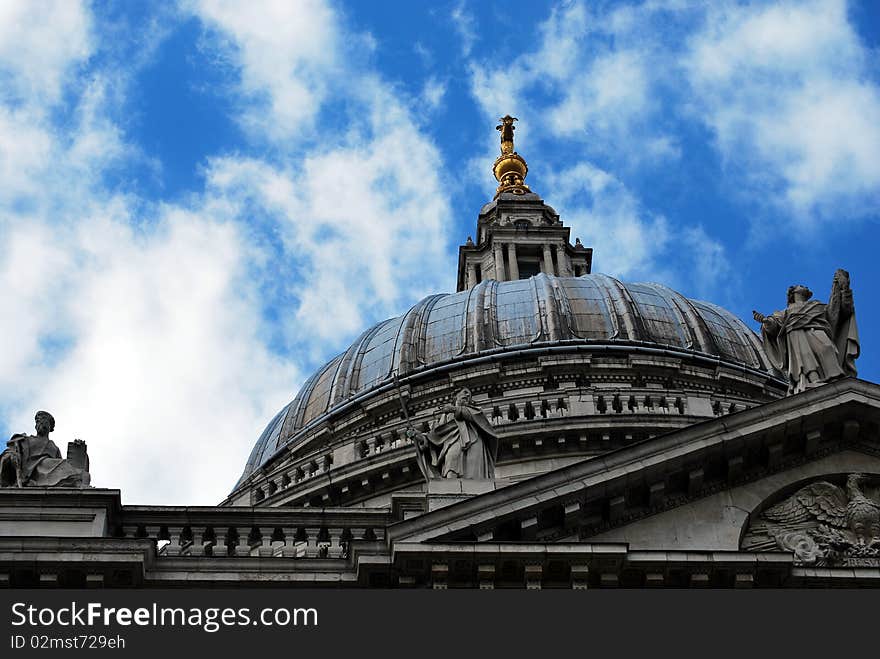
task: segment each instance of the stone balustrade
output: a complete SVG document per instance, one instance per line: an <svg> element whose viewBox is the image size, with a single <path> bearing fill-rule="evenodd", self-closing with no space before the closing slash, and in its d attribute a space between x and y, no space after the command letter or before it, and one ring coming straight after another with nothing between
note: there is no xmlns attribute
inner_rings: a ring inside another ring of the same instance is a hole
<svg viewBox="0 0 880 659"><path fill-rule="evenodd" d="M314 511L289 509L192 508L124 507L119 534L126 538L154 540L162 557L264 557L348 559L353 541L374 542L384 539L384 529L391 521L390 512L382 510L329 510Z"/></svg>

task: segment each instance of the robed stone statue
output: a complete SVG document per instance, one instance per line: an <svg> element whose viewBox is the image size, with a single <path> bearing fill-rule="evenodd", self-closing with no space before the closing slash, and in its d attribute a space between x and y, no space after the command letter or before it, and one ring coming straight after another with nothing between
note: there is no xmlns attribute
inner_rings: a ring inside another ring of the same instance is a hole
<svg viewBox="0 0 880 659"><path fill-rule="evenodd" d="M490 423L481 410L472 403L470 390L464 388L457 394L453 404L443 406L438 417L430 426L429 432L424 433L410 427L405 434L416 444L418 465L427 480L443 478L486 479L494 478L498 444L498 437Z"/></svg>
<svg viewBox="0 0 880 659"><path fill-rule="evenodd" d="M812 299L812 293L806 286L796 285L788 288L786 309L766 316L756 311L753 312L754 319L760 323L765 352L776 369L787 374L789 382L789 394L795 394L816 386L847 376L856 376L855 360L859 355L860 349L852 294L848 272L839 268L835 273L828 305Z"/></svg>
<svg viewBox="0 0 880 659"><path fill-rule="evenodd" d="M7 447L0 456L0 487L25 487L29 486L42 487L88 487L90 483L90 475L88 471L88 459L84 442L77 440L68 445L68 459L62 458L60 450L49 437L55 426L55 420L48 412L40 411L35 414L36 435L16 434L8 441Z"/></svg>

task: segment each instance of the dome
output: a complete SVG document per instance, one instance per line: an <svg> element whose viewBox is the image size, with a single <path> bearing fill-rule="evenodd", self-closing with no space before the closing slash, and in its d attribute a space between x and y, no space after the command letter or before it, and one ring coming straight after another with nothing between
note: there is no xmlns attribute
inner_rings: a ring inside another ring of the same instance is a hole
<svg viewBox="0 0 880 659"><path fill-rule="evenodd" d="M772 375L772 368L755 333L729 311L710 303L690 299L657 283L626 283L602 274L565 277L542 274L526 279L506 281L485 280L471 289L451 294L432 295L420 301L405 314L379 323L364 332L347 350L326 364L308 379L294 399L273 418L255 444L242 476L243 481L297 435L335 409L393 379L434 369L445 364L466 362L486 356L552 346L612 346L631 351L661 348L708 357L740 368Z"/></svg>

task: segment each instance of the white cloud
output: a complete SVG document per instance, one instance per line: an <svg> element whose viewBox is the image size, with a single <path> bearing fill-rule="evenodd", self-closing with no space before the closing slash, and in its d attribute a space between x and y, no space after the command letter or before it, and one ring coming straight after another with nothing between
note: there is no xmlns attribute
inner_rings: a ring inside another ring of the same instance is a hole
<svg viewBox="0 0 880 659"><path fill-rule="evenodd" d="M450 214L436 166L440 155L411 122L394 118L396 101L388 96L377 100L377 112L369 118L367 134L351 140L347 146L308 155L300 166L289 167L258 160L226 158L213 161L208 174L208 194L225 201L245 218L259 209L270 216L285 243L286 257L299 273L293 295L298 307L290 310L290 342L298 347L331 345L364 329L367 323L399 312L408 303L449 283L445 224Z"/></svg>
<svg viewBox="0 0 880 659"><path fill-rule="evenodd" d="M810 2L786 2L773 5L713 6L703 30L692 38L685 65L696 96L695 108L700 118L712 128L730 172L746 180L751 194L764 194L802 224L844 216L857 217L874 213L880 194L880 88L867 77L869 53L848 21L846 3L841 0L817 0Z"/></svg>
<svg viewBox="0 0 880 659"><path fill-rule="evenodd" d="M63 90L64 79L69 70L88 57L92 51L91 19L83 3L66 0L49 0L39 3L28 0L4 0L0 5L0 97L30 104L51 103L57 100Z"/></svg>
<svg viewBox="0 0 880 659"><path fill-rule="evenodd" d="M635 195L616 177L588 162L582 162L556 173L546 181L554 193L554 202L566 209L564 221L572 230L572 236L579 236L585 244L593 246L596 254L594 270L624 278L654 276L659 272L654 263L665 251L672 236L665 217L653 215L642 206Z"/></svg>
<svg viewBox="0 0 880 659"><path fill-rule="evenodd" d="M554 190L554 202L566 210L564 220L571 229L572 236L580 237L585 245L591 245L595 251L593 270L631 281L640 280L658 281L685 291L688 295L716 299L719 286L731 282L732 270L723 245L709 235L703 226L677 226L662 215L651 212L623 182L612 174L588 162L581 162L550 175L546 183Z"/></svg>
<svg viewBox="0 0 880 659"><path fill-rule="evenodd" d="M223 497L237 473L258 429L291 395L299 375L290 362L269 353L260 340L261 314L245 277L247 264L237 228L194 213L168 210L153 233L141 235L128 224L128 217L91 217L74 227L34 225L14 231L10 241L21 254L0 275L0 289L11 292L11 323L3 323L2 340L18 347L13 364L2 364L11 381L0 381L5 401L13 403L15 430L30 430L33 409L48 409L56 415L58 444L78 436L89 442L94 486L123 487L127 503L213 502ZM45 344L59 338L72 343L56 363L45 359ZM25 321L25 327L15 326L18 317Z"/></svg>
<svg viewBox="0 0 880 659"><path fill-rule="evenodd" d="M511 62L472 62L470 68L472 93L484 111L491 116L508 111L531 117L541 117L541 131L552 138L576 139L594 150L615 156L625 152L627 167L643 159L676 157L677 149L642 149L642 141L670 144L674 141L649 120L661 109L655 86L667 55L644 26L648 19L631 8L621 8L609 12L590 9L582 2L572 2L553 8L547 20L538 26L538 39L534 47L526 50ZM654 8L641 8L649 17Z"/></svg>
<svg viewBox="0 0 880 659"><path fill-rule="evenodd" d="M429 110L434 110L438 108L444 99L447 89L446 84L434 78L429 78L424 84L421 95L421 103Z"/></svg>
<svg viewBox="0 0 880 659"><path fill-rule="evenodd" d="M644 70L645 63L641 55L631 50L606 54L596 58L584 72L570 77L563 100L549 111L549 120L554 134L562 136L574 136L581 134L584 138L605 140L625 133L636 119L648 111L648 78Z"/></svg>
<svg viewBox="0 0 880 659"><path fill-rule="evenodd" d="M215 204L203 200L191 209L151 206L144 216L137 211L145 202L103 189L101 179L110 166L136 154L111 117L117 74L92 70L81 76L82 48L58 49L57 43L83 44L91 22L81 6L60 2L57 22L48 13L18 15L14 37L25 52L33 42L45 42L54 55L31 62L21 57L3 59L4 75L18 81L17 94L0 98L0 274L0 345L0 419L12 431L32 431L35 409L52 410L58 422L55 438L61 449L76 436L88 441L95 486L123 487L126 503L216 502L228 492L260 427L292 394L300 374L290 361L273 354L265 347L260 302L247 274L256 250ZM63 103L65 120L54 121L50 110Z"/></svg>
<svg viewBox="0 0 880 659"><path fill-rule="evenodd" d="M465 57L469 56L476 40L476 23L472 14L466 9L464 0L461 0L453 9L450 16L453 26L461 41L462 47L462 53Z"/></svg>
<svg viewBox="0 0 880 659"><path fill-rule="evenodd" d="M9 348L0 355L0 416L13 431L31 430L34 409L50 409L57 417L56 443L80 437L89 443L95 486L122 487L126 502L208 504L223 498L238 476L246 456L264 424L288 400L319 354L362 330L366 324L401 311L423 294L440 289L437 272L445 272L447 207L440 156L390 86L365 69L341 68L343 49L367 39L344 31L331 9L313 2L268 4L263 14L221 3L204 3L212 38L206 45L234 64L239 74L239 118L276 149L270 157L225 156L207 160L205 189L183 204L164 205L105 189L101 177L118 163L140 158L112 117L123 88L106 69L81 70L82 48L55 58L46 76L11 69L27 61L5 62L4 75L21 80L20 91L33 105L0 98L0 272L4 301L0 342ZM346 128L319 126L320 108L331 100L351 108ZM19 27L55 44L78 24L57 24L52 35L32 16ZM66 104L63 124L39 108L49 99ZM332 138L315 143L297 139L319 129ZM297 351L283 355L267 347L285 341ZM37 37L15 33L22 44ZM278 309L276 296L291 306ZM87 10L81 25L91 26ZM267 318L267 307L281 320Z"/></svg>
<svg viewBox="0 0 880 659"><path fill-rule="evenodd" d="M296 290L287 290L297 309L291 311L288 335L292 345L333 345L365 328L365 324L399 312L420 296L451 284L442 274L448 253L447 234L449 210L440 154L417 123L416 115L391 85L363 64L337 54L324 56L336 69L322 68L322 90L332 96L344 120L343 127L323 125L315 115L315 125L331 138L304 150L292 149L275 158L228 157L211 161L208 173L208 194L217 195L247 214L255 206L264 210L284 242L285 260L298 274ZM240 24L232 11L219 20L215 5L200 5L200 16L220 30L219 36L229 42L222 48L241 63L242 80L250 92L264 98L271 108L280 103L290 89L308 86L311 74L308 67L278 67L273 60L263 60L266 44L275 41L275 20ZM335 37L323 47L357 43L362 37L346 31L336 22L321 19L313 30L331 32ZM446 87L435 79L428 79L421 98L434 107L441 102ZM245 107L243 113L246 118L255 107Z"/></svg>
<svg viewBox="0 0 880 659"><path fill-rule="evenodd" d="M686 275L678 277L687 288L690 295L719 301L719 296L730 299L732 283L738 285L735 273L727 257L725 249L721 242L711 237L702 225L685 227L677 237L679 241L678 250L670 257L684 261L686 265Z"/></svg>
<svg viewBox="0 0 880 659"><path fill-rule="evenodd" d="M336 13L324 0L296 0L243 3L232 0L195 0L190 7L211 30L215 41L209 46L228 57L240 71L240 85L244 96L240 118L245 126L272 139L287 139L308 133L329 92L328 79L344 64L339 60L347 37L341 32Z"/></svg>

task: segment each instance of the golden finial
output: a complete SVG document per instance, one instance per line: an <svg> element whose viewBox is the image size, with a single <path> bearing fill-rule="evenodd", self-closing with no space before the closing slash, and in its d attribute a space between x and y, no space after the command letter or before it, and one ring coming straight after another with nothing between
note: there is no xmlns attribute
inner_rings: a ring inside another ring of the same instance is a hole
<svg viewBox="0 0 880 659"><path fill-rule="evenodd" d="M501 123L495 128L501 132L501 154L493 164L493 174L499 182L495 197L496 198L502 193L524 194L531 191L524 181L528 171L528 167L524 159L514 151L514 122L519 120L509 115L500 118Z"/></svg>

